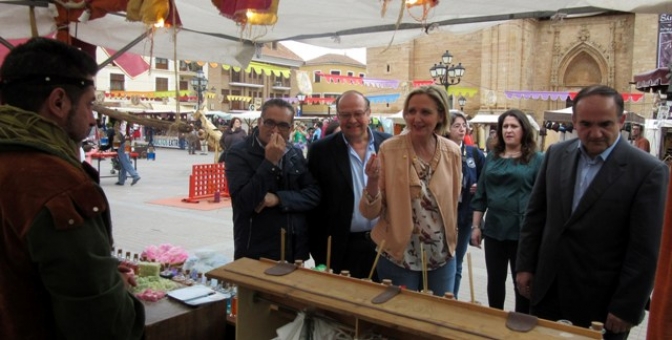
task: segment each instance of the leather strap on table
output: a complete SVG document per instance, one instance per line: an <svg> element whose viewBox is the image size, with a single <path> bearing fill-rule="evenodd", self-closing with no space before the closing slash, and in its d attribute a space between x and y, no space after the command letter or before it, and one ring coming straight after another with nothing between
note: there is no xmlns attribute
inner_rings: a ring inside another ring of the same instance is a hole
<svg viewBox="0 0 672 340"><path fill-rule="evenodd" d="M526 314L514 312L509 312L506 321L506 327L514 331L523 332L528 332L532 330L536 326L538 322L538 318L534 316Z"/></svg>
<svg viewBox="0 0 672 340"><path fill-rule="evenodd" d="M292 264L285 262L281 262L283 263L278 263L278 264L265 270L264 273L268 275L277 276L284 276L289 274L296 270L298 268L293 264Z"/></svg>
<svg viewBox="0 0 672 340"><path fill-rule="evenodd" d="M401 291L400 287L391 285L392 286L387 286L385 290L380 294L377 296L373 298L371 302L374 304L382 304L388 301L400 293Z"/></svg>

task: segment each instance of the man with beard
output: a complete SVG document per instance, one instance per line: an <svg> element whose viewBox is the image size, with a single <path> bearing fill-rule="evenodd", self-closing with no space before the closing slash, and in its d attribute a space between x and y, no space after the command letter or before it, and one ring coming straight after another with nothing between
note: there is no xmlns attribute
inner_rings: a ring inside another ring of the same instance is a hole
<svg viewBox="0 0 672 340"><path fill-rule="evenodd" d="M57 41L43 38L35 38L11 50L0 69L0 165L0 228L0 273L0 339L141 339L144 327L144 307L126 288L134 282L127 268L120 268L117 260L111 256L112 238L109 204L98 182L98 173L87 163L80 162L78 155L79 145L96 123L92 111L95 94L93 78L98 70L95 61L85 53Z"/></svg>
<svg viewBox="0 0 672 340"><path fill-rule="evenodd" d="M328 239L331 235L331 268L337 273L347 269L353 277L360 278L368 277L376 255L374 242L370 239L370 232L378 219L369 220L363 217L358 208L367 180L364 167L371 156L377 152L381 143L391 135L370 129L368 125L371 117L370 102L362 93L355 91L345 91L335 102L341 131L313 143L309 149L308 158L310 171L318 182L322 192L322 199L319 206L311 213L309 221L310 251L317 264L326 264Z"/></svg>

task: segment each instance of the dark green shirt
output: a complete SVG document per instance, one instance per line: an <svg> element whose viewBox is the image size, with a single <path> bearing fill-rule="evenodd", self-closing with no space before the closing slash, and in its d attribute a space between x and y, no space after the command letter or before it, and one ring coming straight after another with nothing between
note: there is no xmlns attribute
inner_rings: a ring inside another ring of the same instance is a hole
<svg viewBox="0 0 672 340"><path fill-rule="evenodd" d="M477 191L471 202L472 206L475 211L487 212L483 235L499 240L518 240L528 201L543 159L542 154L538 152L533 156L528 164L522 164L516 159L495 157L493 151L487 156L485 166L478 182Z"/></svg>

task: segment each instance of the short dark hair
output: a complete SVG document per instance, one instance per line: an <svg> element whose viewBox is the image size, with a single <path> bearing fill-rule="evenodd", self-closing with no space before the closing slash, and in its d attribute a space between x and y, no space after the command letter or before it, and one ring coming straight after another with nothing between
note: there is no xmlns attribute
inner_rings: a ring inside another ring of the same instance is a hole
<svg viewBox="0 0 672 340"><path fill-rule="evenodd" d="M617 117L621 117L624 112L624 101L622 95L616 90L608 86L604 85L593 85L584 88L578 93L574 99L574 103L572 109L573 114L576 114L576 108L579 102L583 99L590 96L596 95L604 97L609 97L613 98L615 103L617 107Z"/></svg>
<svg viewBox="0 0 672 340"><path fill-rule="evenodd" d="M344 92L336 98L334 102L336 109L337 113L339 109L338 107L341 99L341 98L349 94L354 94L359 96L363 98L365 102L366 108L367 110L370 109L370 100L362 93L358 91L354 90L349 90Z"/></svg>
<svg viewBox="0 0 672 340"><path fill-rule="evenodd" d="M35 112L39 111L49 94L56 88L63 88L71 101L77 102L88 86L93 84L89 78L95 76L98 70L96 62L90 55L76 48L55 40L46 38L33 38L24 43L12 49L5 59L0 69L0 103Z"/></svg>
<svg viewBox="0 0 672 340"><path fill-rule="evenodd" d="M232 129L236 120L240 121L242 125L242 120L238 117L233 117L229 122L228 126L231 130Z"/></svg>
<svg viewBox="0 0 672 340"><path fill-rule="evenodd" d="M262 105L261 112L261 118L264 118L265 113L268 108L273 107L287 108L290 112L292 117L292 121L293 123L295 112L294 107L289 103L286 101L282 99L276 98L267 101Z"/></svg>

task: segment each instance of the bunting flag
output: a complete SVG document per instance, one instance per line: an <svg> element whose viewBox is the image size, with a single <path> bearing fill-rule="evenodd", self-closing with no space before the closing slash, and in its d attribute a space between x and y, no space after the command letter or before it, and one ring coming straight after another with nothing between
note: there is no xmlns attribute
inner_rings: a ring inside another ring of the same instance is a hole
<svg viewBox="0 0 672 340"><path fill-rule="evenodd" d="M524 90L520 91L512 91L508 90L503 92L507 99L528 99L555 100L553 101L561 100L565 101L568 97L573 100L578 93L579 92L565 91L528 91ZM643 94L635 93L624 93L622 94L624 101L639 102L643 98Z"/></svg>
<svg viewBox="0 0 672 340"><path fill-rule="evenodd" d="M364 84L364 85L377 88L388 88L397 89L399 86L400 82L397 80L374 79L371 78L363 78Z"/></svg>
<svg viewBox="0 0 672 340"><path fill-rule="evenodd" d="M396 93L398 94L375 95L366 96L372 104L379 104L383 103L383 104L395 102L399 99L400 95L400 93Z"/></svg>
<svg viewBox="0 0 672 340"><path fill-rule="evenodd" d="M253 70L258 74L264 74L269 76L272 74L278 77L290 78L291 69L284 67L251 61L244 73L249 74ZM233 67L229 65L222 64L222 69L229 71L232 67L234 71L239 72L243 69L239 67Z"/></svg>
<svg viewBox="0 0 672 340"><path fill-rule="evenodd" d="M332 104L335 100L335 98L323 98L307 97L304 102L308 104L313 104L318 105L316 104L328 105Z"/></svg>
<svg viewBox="0 0 672 340"><path fill-rule="evenodd" d="M478 93L479 89L477 88L472 87L450 86L447 93L450 95L458 97L460 96L467 97L473 97Z"/></svg>
<svg viewBox="0 0 672 340"><path fill-rule="evenodd" d="M144 59L142 56L132 53L126 52L113 61L122 71L124 73L132 79L145 72L149 70L150 66ZM101 48L108 57L114 55L117 51L107 48Z"/></svg>
<svg viewBox="0 0 672 340"><path fill-rule="evenodd" d="M537 99L548 100L549 98L552 100L565 100L569 96L570 92L564 91L503 91L507 99Z"/></svg>
<svg viewBox="0 0 672 340"><path fill-rule="evenodd" d="M412 83L413 88L417 88L423 86L427 86L434 85L434 81L432 80L414 80Z"/></svg>
<svg viewBox="0 0 672 340"><path fill-rule="evenodd" d="M471 87L467 87L452 85L448 89L448 95L456 96L473 97L479 92L479 88ZM435 84L434 80L413 80L412 83L413 88L416 88L424 86L430 86L432 85L443 86Z"/></svg>
<svg viewBox="0 0 672 340"><path fill-rule="evenodd" d="M636 103L640 101L643 97L643 92L642 94L638 93L622 93L623 100L626 102L630 101ZM578 93L579 92L569 92L569 98L573 100L575 100L574 99Z"/></svg>
<svg viewBox="0 0 672 340"><path fill-rule="evenodd" d="M398 80L378 79L369 78L363 77L349 76L337 75L321 73L317 73L317 75L324 79L327 82L344 84L357 85L363 85L371 87L382 88L398 88L400 83Z"/></svg>
<svg viewBox="0 0 672 340"><path fill-rule="evenodd" d="M336 84L340 83L340 84L363 85L364 83L363 78L359 77L337 75L321 73L316 74L326 82L334 83Z"/></svg>
<svg viewBox="0 0 672 340"><path fill-rule="evenodd" d="M246 96L231 95L227 95L227 100L232 101L252 102L252 97Z"/></svg>
<svg viewBox="0 0 672 340"><path fill-rule="evenodd" d="M116 98L130 98L136 96L143 100L147 99L162 98L174 98L176 94L175 91L110 91L105 93L105 97L113 99ZM189 96L190 92L189 90L179 90L179 97Z"/></svg>

